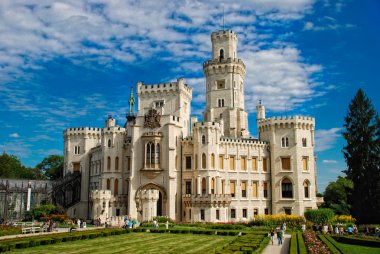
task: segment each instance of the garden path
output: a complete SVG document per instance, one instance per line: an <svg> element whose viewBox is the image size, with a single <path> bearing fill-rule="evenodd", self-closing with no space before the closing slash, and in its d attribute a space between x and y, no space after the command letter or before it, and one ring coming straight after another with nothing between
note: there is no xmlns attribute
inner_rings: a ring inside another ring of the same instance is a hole
<svg viewBox="0 0 380 254"><path fill-rule="evenodd" d="M290 241L291 235L287 234L285 234L285 238L282 245L279 246L277 243L278 243L277 238L275 238L273 246L270 242L267 246L262 253L263 254L287 254L289 253Z"/></svg>

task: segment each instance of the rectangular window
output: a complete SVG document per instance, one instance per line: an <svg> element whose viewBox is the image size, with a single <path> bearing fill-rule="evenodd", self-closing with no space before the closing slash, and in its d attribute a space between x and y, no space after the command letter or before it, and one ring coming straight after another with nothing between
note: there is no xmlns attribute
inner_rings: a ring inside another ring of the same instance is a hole
<svg viewBox="0 0 380 254"><path fill-rule="evenodd" d="M286 170L287 171L291 170L290 159L291 158L281 158L281 164L282 170Z"/></svg>
<svg viewBox="0 0 380 254"><path fill-rule="evenodd" d="M80 163L78 162L74 163L73 164L73 168L74 172L80 172Z"/></svg>
<svg viewBox="0 0 380 254"><path fill-rule="evenodd" d="M220 80L216 81L217 85L217 89L224 89L225 87L225 81L223 80Z"/></svg>
<svg viewBox="0 0 380 254"><path fill-rule="evenodd" d="M264 214L267 215L269 214L269 209L267 208L264 209Z"/></svg>
<svg viewBox="0 0 380 254"><path fill-rule="evenodd" d="M201 209L200 213L201 211L201 220L205 220L205 210L203 209Z"/></svg>
<svg viewBox="0 0 380 254"><path fill-rule="evenodd" d="M263 164L263 172L267 172L267 158L263 158L262 162Z"/></svg>
<svg viewBox="0 0 380 254"><path fill-rule="evenodd" d="M225 194L225 180L222 180L221 183L222 194Z"/></svg>
<svg viewBox="0 0 380 254"><path fill-rule="evenodd" d="M246 190L247 186L247 182L243 181L244 182L241 182L242 193L242 197L245 198L247 197L247 191Z"/></svg>
<svg viewBox="0 0 380 254"><path fill-rule="evenodd" d="M216 209L216 220L219 220L220 218L220 213L219 209Z"/></svg>
<svg viewBox="0 0 380 254"><path fill-rule="evenodd" d="M235 197L235 181L230 181L230 191L231 197Z"/></svg>
<svg viewBox="0 0 380 254"><path fill-rule="evenodd" d="M243 209L242 212L242 216L243 218L247 218L247 209Z"/></svg>
<svg viewBox="0 0 380 254"><path fill-rule="evenodd" d="M235 170L235 156L230 156L230 170Z"/></svg>
<svg viewBox="0 0 380 254"><path fill-rule="evenodd" d="M120 209L116 209L116 216L120 216Z"/></svg>
<svg viewBox="0 0 380 254"><path fill-rule="evenodd" d="M241 169L242 171L246 171L246 157L243 157L242 155L241 160Z"/></svg>
<svg viewBox="0 0 380 254"><path fill-rule="evenodd" d="M162 108L164 105L164 101L156 101L155 103L155 107L158 108Z"/></svg>
<svg viewBox="0 0 380 254"><path fill-rule="evenodd" d="M258 215L258 209L256 207L253 211L253 215L256 216Z"/></svg>
<svg viewBox="0 0 380 254"><path fill-rule="evenodd" d="M291 215L291 208L284 208L284 211L286 215Z"/></svg>
<svg viewBox="0 0 380 254"><path fill-rule="evenodd" d="M303 157L302 160L303 167L303 171L308 171L308 157Z"/></svg>
<svg viewBox="0 0 380 254"><path fill-rule="evenodd" d="M258 198L258 183L255 181L256 182L252 182L252 192L253 198Z"/></svg>
<svg viewBox="0 0 380 254"><path fill-rule="evenodd" d="M131 158L129 157L127 157L127 170L130 171L131 169Z"/></svg>
<svg viewBox="0 0 380 254"><path fill-rule="evenodd" d="M191 194L192 187L191 182L192 181L186 181L186 194Z"/></svg>
<svg viewBox="0 0 380 254"><path fill-rule="evenodd" d="M191 221L191 209L189 209L189 218Z"/></svg>
<svg viewBox="0 0 380 254"><path fill-rule="evenodd" d="M236 218L236 210L235 209L231 209L231 218L234 219Z"/></svg>
<svg viewBox="0 0 380 254"><path fill-rule="evenodd" d="M265 181L263 184L263 192L264 198L268 198L268 182Z"/></svg>
<svg viewBox="0 0 380 254"><path fill-rule="evenodd" d="M255 172L257 171L257 158L256 157L252 157L251 163L252 165L252 171Z"/></svg>
<svg viewBox="0 0 380 254"><path fill-rule="evenodd" d="M187 159L185 159L186 161L185 160L186 170L191 170L191 156L186 156L185 158Z"/></svg>
<svg viewBox="0 0 380 254"><path fill-rule="evenodd" d="M224 169L224 155L219 155L219 169L222 170Z"/></svg>

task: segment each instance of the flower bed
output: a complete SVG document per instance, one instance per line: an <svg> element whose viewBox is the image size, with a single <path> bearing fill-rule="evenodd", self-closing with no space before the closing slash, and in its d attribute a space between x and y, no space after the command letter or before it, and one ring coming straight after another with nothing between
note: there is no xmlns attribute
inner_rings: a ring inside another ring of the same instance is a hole
<svg viewBox="0 0 380 254"><path fill-rule="evenodd" d="M305 243L308 253L313 254L330 254L331 252L327 245L318 239L314 231L306 230L303 235Z"/></svg>

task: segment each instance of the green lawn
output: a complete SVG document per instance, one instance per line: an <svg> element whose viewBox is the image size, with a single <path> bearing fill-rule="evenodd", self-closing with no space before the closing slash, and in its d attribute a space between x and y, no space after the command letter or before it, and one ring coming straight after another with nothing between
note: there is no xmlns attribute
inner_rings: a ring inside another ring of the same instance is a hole
<svg viewBox="0 0 380 254"><path fill-rule="evenodd" d="M203 235L183 234L150 233L131 233L121 235L85 240L49 245L16 250L9 252L10 253L17 253L40 254L47 253L51 254L56 253L89 253L93 254L108 253L132 253L136 254L141 253L198 253L213 253L215 249L231 241L236 237L232 236Z"/></svg>
<svg viewBox="0 0 380 254"><path fill-rule="evenodd" d="M380 252L380 248L370 247L355 245L344 244L342 243L337 242L337 246L342 250L344 254L379 254Z"/></svg>

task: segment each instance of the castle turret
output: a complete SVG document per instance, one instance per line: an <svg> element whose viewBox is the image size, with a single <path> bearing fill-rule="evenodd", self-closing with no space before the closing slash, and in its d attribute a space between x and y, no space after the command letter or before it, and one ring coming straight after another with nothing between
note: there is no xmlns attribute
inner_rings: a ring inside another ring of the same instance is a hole
<svg viewBox="0 0 380 254"><path fill-rule="evenodd" d="M244 81L246 72L245 65L242 60L237 58L237 44L238 40L235 32L223 30L212 33L211 37L212 45L212 60L207 61L203 64L203 68L206 79L206 109L204 112L204 121L211 122L219 122L223 120L223 128L225 136L240 137L249 137L247 114L244 109Z"/></svg>

